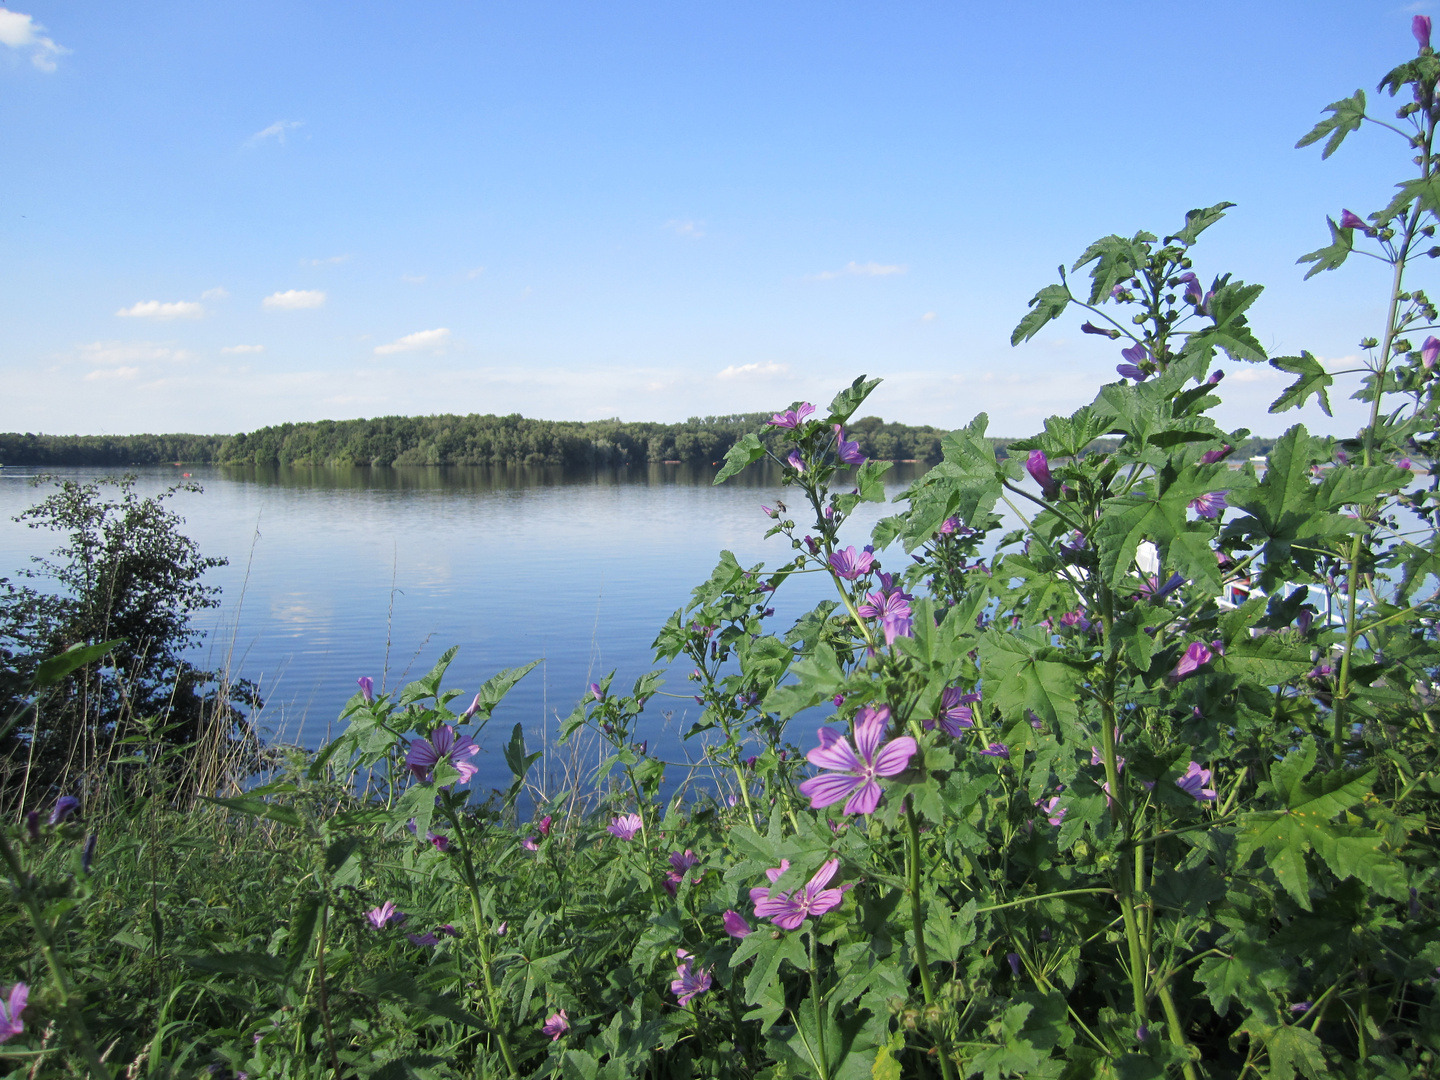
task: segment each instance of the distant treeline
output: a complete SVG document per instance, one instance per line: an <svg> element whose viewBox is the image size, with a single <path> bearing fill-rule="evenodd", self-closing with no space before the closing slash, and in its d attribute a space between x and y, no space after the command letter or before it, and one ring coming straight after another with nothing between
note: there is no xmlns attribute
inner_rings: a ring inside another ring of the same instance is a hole
<svg viewBox="0 0 1440 1080"><path fill-rule="evenodd" d="M778 448L779 433L765 426L767 412L693 418L679 424L606 421L576 422L532 420L517 415L398 417L275 425L236 435L59 436L39 434L0 434L0 464L39 466L120 466L164 463L327 466L530 465L580 467L669 462L703 465L718 462L741 435L754 431ZM856 420L846 431L868 457L933 464L941 460L942 429L885 422L876 416ZM1237 448L1236 460L1268 453L1272 439L1251 438ZM997 437L994 444L1002 452L1011 440Z"/></svg>
<svg viewBox="0 0 1440 1080"><path fill-rule="evenodd" d="M697 465L719 462L738 438L752 431L779 447L778 434L764 426L768 412L694 418L678 424L605 421L573 422L533 420L516 415L397 417L275 425L232 436L158 435L114 436L57 436L38 434L0 434L0 464L43 466L130 465L165 463L336 466L485 465L609 466L674 461ZM852 423L846 436L858 440L868 457L938 463L943 429L886 422L874 416Z"/></svg>

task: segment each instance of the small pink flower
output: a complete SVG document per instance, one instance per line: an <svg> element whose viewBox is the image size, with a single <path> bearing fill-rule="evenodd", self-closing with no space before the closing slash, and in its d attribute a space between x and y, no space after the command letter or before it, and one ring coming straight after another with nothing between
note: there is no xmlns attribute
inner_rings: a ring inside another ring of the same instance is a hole
<svg viewBox="0 0 1440 1080"><path fill-rule="evenodd" d="M1214 801L1217 797L1217 792L1204 786L1210 782L1212 774L1210 770L1202 768L1198 762L1191 761L1184 776L1176 780L1176 785L1198 801Z"/></svg>
<svg viewBox="0 0 1440 1080"><path fill-rule="evenodd" d="M1047 800L1037 800L1036 804L1047 816L1048 823L1054 826L1060 826L1068 809L1060 806L1060 796L1055 796Z"/></svg>
<svg viewBox="0 0 1440 1080"><path fill-rule="evenodd" d="M866 706L861 709L854 722L855 747L828 727L818 732L821 745L807 754L809 762L828 770L798 785L800 793L811 799L811 809L822 809L847 798L843 813L871 814L882 796L877 778L894 776L905 771L918 746L913 737L901 736L881 744L890 719L889 705L882 705L877 708Z"/></svg>
<svg viewBox="0 0 1440 1080"><path fill-rule="evenodd" d="M541 836L549 837L551 831L553 820L552 815L546 815L539 822L537 827Z"/></svg>
<svg viewBox="0 0 1440 1080"><path fill-rule="evenodd" d="M815 407L807 402L800 402L796 407L774 415L767 423L768 426L791 429L798 428L808 416L815 412Z"/></svg>
<svg viewBox="0 0 1440 1080"><path fill-rule="evenodd" d="M1189 509L1194 510L1198 516L1208 519L1216 519L1229 506L1226 497L1229 491L1216 491L1203 494L1187 504Z"/></svg>
<svg viewBox="0 0 1440 1080"><path fill-rule="evenodd" d="M723 916L723 921L727 934L736 938L744 938L753 931L746 920L734 910L727 910Z"/></svg>
<svg viewBox="0 0 1440 1080"><path fill-rule="evenodd" d="M381 929L391 920L405 917L396 908L393 902L388 900L379 906L366 912L366 919L377 929Z"/></svg>
<svg viewBox="0 0 1440 1080"><path fill-rule="evenodd" d="M571 1029L566 1010L560 1009L546 1020L541 1028L542 1034L549 1035L552 1042L557 1040Z"/></svg>
<svg viewBox="0 0 1440 1080"><path fill-rule="evenodd" d="M799 928L810 915L818 916L839 906L843 900L844 890L840 888L830 889L825 888L838 869L839 859L832 859L824 863L808 883L792 894L774 893L770 889L752 888L750 894L758 917L769 918L782 929L791 930ZM773 886L789 867L789 860L782 860L781 867L766 870L766 874Z"/></svg>
<svg viewBox="0 0 1440 1080"><path fill-rule="evenodd" d="M22 982L18 982L9 989L7 1001L0 1001L0 1044L16 1035L24 1032L24 1025L21 1019L21 1015L26 1006L28 998L28 985Z"/></svg>
<svg viewBox="0 0 1440 1080"><path fill-rule="evenodd" d="M629 841L642 831L643 822L638 814L632 813L615 817L606 831L622 840Z"/></svg>
<svg viewBox="0 0 1440 1080"><path fill-rule="evenodd" d="M521 846L528 851L538 851L539 846L534 837L527 837L521 842Z"/></svg>
<svg viewBox="0 0 1440 1080"><path fill-rule="evenodd" d="M712 982L711 975L708 969L702 968L696 969L693 965L693 957L685 949L677 949L677 957L680 961L677 967L676 977L670 984L671 991L677 995L678 1003L683 1006L689 1004L693 998L710 989Z"/></svg>
<svg viewBox="0 0 1440 1080"><path fill-rule="evenodd" d="M1172 672L1171 677L1178 680L1188 677L1214 658L1214 652L1202 642L1192 642Z"/></svg>
<svg viewBox="0 0 1440 1080"><path fill-rule="evenodd" d="M834 553L829 558L829 563L836 574L847 580L854 580L869 572L873 565L873 554L869 547L859 552L853 545Z"/></svg>

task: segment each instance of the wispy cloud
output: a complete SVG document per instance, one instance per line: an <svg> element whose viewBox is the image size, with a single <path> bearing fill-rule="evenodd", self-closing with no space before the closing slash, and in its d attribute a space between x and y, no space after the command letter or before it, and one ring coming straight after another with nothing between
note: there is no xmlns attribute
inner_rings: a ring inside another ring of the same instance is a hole
<svg viewBox="0 0 1440 1080"><path fill-rule="evenodd" d="M859 263L852 261L840 270L822 272L810 276L812 280L829 280L852 276L887 276L903 274L909 269L906 265L884 264L873 262Z"/></svg>
<svg viewBox="0 0 1440 1080"><path fill-rule="evenodd" d="M288 133L304 125L304 120L279 120L274 123L250 136L244 144L248 147L254 147L271 138L276 139L279 143L284 144Z"/></svg>
<svg viewBox="0 0 1440 1080"><path fill-rule="evenodd" d="M933 311L930 311L921 316L921 322L931 322L937 319L937 313Z"/></svg>
<svg viewBox="0 0 1440 1080"><path fill-rule="evenodd" d="M261 353L265 351L266 345L243 345L238 345L222 347L220 353L227 355L250 354Z"/></svg>
<svg viewBox="0 0 1440 1080"><path fill-rule="evenodd" d="M228 298L230 294L224 287L215 287L204 292L200 295L202 300L219 300Z"/></svg>
<svg viewBox="0 0 1440 1080"><path fill-rule="evenodd" d="M319 290L298 290L292 289L274 293L264 298L262 304L263 308L274 310L294 310L318 308L326 302L326 292Z"/></svg>
<svg viewBox="0 0 1440 1080"><path fill-rule="evenodd" d="M84 381L95 381L105 379L117 379L128 380L137 377L140 372L139 366L123 366L117 368L93 370L84 376Z"/></svg>
<svg viewBox="0 0 1440 1080"><path fill-rule="evenodd" d="M680 236L692 239L698 239L705 236L703 222L685 219L671 219L665 223L665 227Z"/></svg>
<svg viewBox="0 0 1440 1080"><path fill-rule="evenodd" d="M466 278L470 280L477 278L485 273L485 267L481 266L469 270L466 274Z"/></svg>
<svg viewBox="0 0 1440 1080"><path fill-rule="evenodd" d="M772 362L760 363L756 362L742 365L734 365L724 368L717 374L717 378L728 379L746 377L770 377L787 373L789 369L787 365Z"/></svg>
<svg viewBox="0 0 1440 1080"><path fill-rule="evenodd" d="M322 258L308 259L299 260L301 265L315 267L343 263L354 257L349 253Z"/></svg>
<svg viewBox="0 0 1440 1080"><path fill-rule="evenodd" d="M206 313L202 303L191 301L163 302L152 300L138 302L127 308L118 309L115 316L127 318L144 318L159 321L167 321L184 318L200 318Z"/></svg>
<svg viewBox="0 0 1440 1080"><path fill-rule="evenodd" d="M427 279L427 275L406 275L402 274L401 279L407 283L418 284L424 283Z"/></svg>
<svg viewBox="0 0 1440 1080"><path fill-rule="evenodd" d="M48 73L56 70L55 58L70 52L40 32L45 28L34 21L33 16L0 7L0 43L20 51L29 51L33 66Z"/></svg>
<svg viewBox="0 0 1440 1080"><path fill-rule="evenodd" d="M393 342L375 347L373 351L377 355L390 355L399 353L442 348L450 339L450 331L447 327L417 332L402 337Z"/></svg>

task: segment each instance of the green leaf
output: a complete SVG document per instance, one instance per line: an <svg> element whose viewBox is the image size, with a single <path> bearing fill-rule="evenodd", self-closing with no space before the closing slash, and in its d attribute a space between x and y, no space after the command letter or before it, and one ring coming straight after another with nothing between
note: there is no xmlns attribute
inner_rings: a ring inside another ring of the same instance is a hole
<svg viewBox="0 0 1440 1080"><path fill-rule="evenodd" d="M399 699L399 705L404 706L428 698L439 698L441 683L446 670L458 652L458 646L452 646L443 652L429 673L420 679L412 682L404 688Z"/></svg>
<svg viewBox="0 0 1440 1080"><path fill-rule="evenodd" d="M529 767L542 756L543 750L526 754L522 725L517 722L513 728L511 737L504 749L504 755L507 765L515 779L505 795L507 803L516 796L523 785Z"/></svg>
<svg viewBox="0 0 1440 1080"><path fill-rule="evenodd" d="M1366 99L1364 91L1358 88L1353 97L1331 103L1325 110L1334 115L1317 123L1314 128L1297 142L1296 148L1304 148L1329 134L1329 140L1322 151L1322 160L1328 158L1340 145L1348 133L1359 129L1365 117Z"/></svg>
<svg viewBox="0 0 1440 1080"><path fill-rule="evenodd" d="M1092 283L1088 304L1096 305L1108 299L1114 286L1124 280L1134 277L1139 269L1145 266L1148 254L1144 244L1145 239L1153 240L1152 235L1141 233L1131 240L1112 234L1093 242L1072 265L1072 273L1091 262L1095 263L1090 272Z"/></svg>
<svg viewBox="0 0 1440 1080"><path fill-rule="evenodd" d="M874 389L883 380L879 378L867 379L862 375L854 380L850 386L837 393L830 403L829 413L824 422L828 425L846 423Z"/></svg>
<svg viewBox="0 0 1440 1080"><path fill-rule="evenodd" d="M1011 344L1014 346L1031 339L1047 324L1063 313L1071 299L1071 292L1065 284L1048 285L1040 290L1029 303L1030 311L1025 315L1012 333Z"/></svg>
<svg viewBox="0 0 1440 1080"><path fill-rule="evenodd" d="M1164 243L1168 244L1173 240L1178 241L1186 247L1193 245L1198 238L1199 234L1225 216L1223 212L1237 204L1226 201L1207 208L1193 209L1187 212L1184 227L1176 234L1165 238Z"/></svg>
<svg viewBox="0 0 1440 1080"><path fill-rule="evenodd" d="M1270 406L1268 412L1274 414L1303 406L1311 395L1315 395L1321 408L1327 416L1332 415L1327 388L1332 385L1334 380L1308 351L1302 351L1301 356L1273 358L1268 362L1275 368L1299 376Z"/></svg>
<svg viewBox="0 0 1440 1080"><path fill-rule="evenodd" d="M287 935L285 958L285 970L287 978L292 977L294 973L308 958L316 929L322 900L320 896L312 894L302 899L290 924Z"/></svg>
<svg viewBox="0 0 1440 1080"><path fill-rule="evenodd" d="M730 477L737 474L749 465L763 457L765 452L757 433L747 433L732 446L725 457L723 466L712 483L718 485Z"/></svg>
<svg viewBox="0 0 1440 1080"><path fill-rule="evenodd" d="M32 684L36 687L55 685L74 670L103 656L126 642L121 638L90 645L76 644L59 655L46 659L38 667Z"/></svg>
<svg viewBox="0 0 1440 1080"><path fill-rule="evenodd" d="M885 494L883 476L894 466L892 461L867 460L860 466L856 477L856 481L861 501L876 502L881 503L885 502Z"/></svg>
<svg viewBox="0 0 1440 1080"><path fill-rule="evenodd" d="M398 972L388 970L385 974L373 977L361 985L363 992L379 997L397 998L410 1004L431 1016L466 1026L484 1029L490 1027L483 1020L462 1008L452 999L435 992L417 983L414 978Z"/></svg>
<svg viewBox="0 0 1440 1080"><path fill-rule="evenodd" d="M1316 264L1305 275L1306 280L1323 271L1336 269L1344 263L1353 249L1353 230L1340 228L1333 220L1327 216L1327 221L1331 234L1331 244L1297 258L1297 264L1312 262Z"/></svg>
<svg viewBox="0 0 1440 1080"><path fill-rule="evenodd" d="M1005 633L992 629L982 637L980 645L980 662L986 705L999 709L1007 722L1022 720L1027 709L1052 725L1060 721L1072 721L1077 717L1081 671L1069 663L1057 662L1050 658L1059 652L1030 641L1020 633Z"/></svg>
<svg viewBox="0 0 1440 1080"><path fill-rule="evenodd" d="M788 719L803 709L812 707L833 696L845 681L845 674L833 649L828 644L820 643L809 656L803 656L791 665L790 672L797 680L776 687L767 694L762 707L764 711L777 713L782 719Z"/></svg>
<svg viewBox="0 0 1440 1080"><path fill-rule="evenodd" d="M1269 1060L1269 1076L1274 1080L1292 1080L1297 1070L1312 1080L1331 1075L1328 1070L1321 1040L1313 1032L1298 1026L1285 1025L1277 1028L1267 1028L1263 1037Z"/></svg>
<svg viewBox="0 0 1440 1080"><path fill-rule="evenodd" d="M202 970L223 974L248 976L276 982L285 982L288 973L283 962L277 957L263 953L247 952L230 952L208 955L184 957L189 966Z"/></svg>
<svg viewBox="0 0 1440 1080"><path fill-rule="evenodd" d="M1217 347L1223 349L1234 361L1263 362L1267 359L1263 348L1250 329L1244 312L1253 304L1263 290L1263 285L1247 285L1241 281L1226 281L1215 289L1210 301L1210 313L1215 325L1190 334L1183 351L1188 354L1197 353L1204 355L1211 349Z"/></svg>
<svg viewBox="0 0 1440 1080"><path fill-rule="evenodd" d="M482 685L477 693L478 703L473 717L478 721L484 721L490 718L494 710L510 690L526 675L540 663L538 659L525 665L504 669L493 676Z"/></svg>
<svg viewBox="0 0 1440 1080"><path fill-rule="evenodd" d="M1357 465L1335 468L1327 471L1316 493L1316 507L1323 511L1334 511L1346 506L1374 503L1380 495L1396 491L1413 482L1414 477L1411 472L1389 464L1366 467Z"/></svg>

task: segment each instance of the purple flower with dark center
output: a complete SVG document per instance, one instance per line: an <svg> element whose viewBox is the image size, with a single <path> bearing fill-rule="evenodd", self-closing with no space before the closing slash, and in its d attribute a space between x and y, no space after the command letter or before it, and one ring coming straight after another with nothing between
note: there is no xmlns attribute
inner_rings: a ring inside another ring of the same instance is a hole
<svg viewBox="0 0 1440 1080"><path fill-rule="evenodd" d="M1412 20L1412 32L1421 50L1425 49L1430 47L1432 25L1430 16L1416 15Z"/></svg>
<svg viewBox="0 0 1440 1080"><path fill-rule="evenodd" d="M89 874L91 869L98 837L97 833L92 832L88 836L82 848L81 861L82 872Z"/></svg>
<svg viewBox="0 0 1440 1080"><path fill-rule="evenodd" d="M1175 782L1177 786L1198 801L1214 801L1217 797L1217 792L1204 786L1210 782L1212 774L1210 770L1202 768L1198 762L1191 761L1185 774Z"/></svg>
<svg viewBox="0 0 1440 1080"><path fill-rule="evenodd" d="M727 934L738 939L742 939L752 932L752 929L746 920L734 910L726 910L723 916L723 922Z"/></svg>
<svg viewBox="0 0 1440 1080"><path fill-rule="evenodd" d="M1201 642L1192 642L1172 672L1171 677L1176 680L1181 680L1191 675L1213 659L1214 655L1211 649Z"/></svg>
<svg viewBox="0 0 1440 1080"><path fill-rule="evenodd" d="M392 920L398 918L403 919L403 914L398 911L393 902L388 900L379 906L366 912L365 916L375 929L381 929Z"/></svg>
<svg viewBox="0 0 1440 1080"><path fill-rule="evenodd" d="M560 1009L545 1020L541 1028L542 1034L550 1036L552 1042L557 1040L571 1029L566 1010Z"/></svg>
<svg viewBox="0 0 1440 1080"><path fill-rule="evenodd" d="M1037 800L1036 804L1047 816L1047 820L1051 826L1060 826L1068 809L1060 806L1060 796L1054 796L1047 800Z"/></svg>
<svg viewBox="0 0 1440 1080"><path fill-rule="evenodd" d="M440 852L445 852L449 849L450 841L446 835L436 833L432 831L427 833L427 840Z"/></svg>
<svg viewBox="0 0 1440 1080"><path fill-rule="evenodd" d="M874 811L881 797L878 778L894 776L905 771L918 746L913 736L901 736L882 743L890 718L889 705L867 706L861 708L854 721L855 746L829 728L822 728L818 734L820 746L807 753L807 761L829 771L810 778L798 786L800 793L811 799L811 809L822 809L847 798L842 813L869 814Z"/></svg>
<svg viewBox="0 0 1440 1080"><path fill-rule="evenodd" d="M790 466L798 472L803 474L806 470L804 461L798 449L792 449L786 459Z"/></svg>
<svg viewBox="0 0 1440 1080"><path fill-rule="evenodd" d="M357 679L363 699L368 703L372 703L374 699L373 694L373 679L369 677L361 677Z"/></svg>
<svg viewBox="0 0 1440 1080"><path fill-rule="evenodd" d="M854 580L869 572L872 568L874 561L872 550L869 546L859 553L853 545L833 553L829 558L829 564L836 574L847 580Z"/></svg>
<svg viewBox="0 0 1440 1080"><path fill-rule="evenodd" d="M69 795L60 797L48 818L48 824L53 826L63 822L79 807L79 799Z"/></svg>
<svg viewBox="0 0 1440 1080"><path fill-rule="evenodd" d="M1112 340L1120 337L1120 331L1113 329L1109 329L1096 326L1087 321L1080 326L1082 333L1107 337Z"/></svg>
<svg viewBox="0 0 1440 1080"><path fill-rule="evenodd" d="M682 852L672 852L667 858L673 869L668 872L663 884L669 894L675 896L687 870L699 864L700 860L689 848Z"/></svg>
<svg viewBox="0 0 1440 1080"><path fill-rule="evenodd" d="M824 888L838 871L839 859L832 859L824 863L805 886L791 894L773 893L771 889L751 888L750 893L758 917L769 918L782 929L791 930L799 928L809 916L819 916L839 906L843 900L844 888ZM789 860L783 860L780 868L766 869L766 874L772 885L789 869Z"/></svg>
<svg viewBox="0 0 1440 1080"><path fill-rule="evenodd" d="M1204 493L1188 503L1187 507L1197 513L1201 518L1212 519L1218 518L1228 504L1226 497L1229 489Z"/></svg>
<svg viewBox="0 0 1440 1080"><path fill-rule="evenodd" d="M1230 444L1226 444L1221 449L1207 452L1200 458L1200 464L1205 465L1210 465L1219 462L1232 453L1234 448Z"/></svg>
<svg viewBox="0 0 1440 1080"><path fill-rule="evenodd" d="M815 407L808 402L800 402L797 407L776 414L767 422L768 426L791 429L798 428L808 416L815 412Z"/></svg>
<svg viewBox="0 0 1440 1080"><path fill-rule="evenodd" d="M622 840L628 841L633 839L642 829L642 818L637 814L632 813L615 817L607 828L606 831Z"/></svg>
<svg viewBox="0 0 1440 1080"><path fill-rule="evenodd" d="M460 773L459 783L465 783L478 772L478 767L468 760L478 754L480 749L469 736L458 733L448 725L443 725L433 731L429 740L420 740L413 744L406 757L406 763L418 780L425 781L429 779L434 768L442 761L446 761Z"/></svg>
<svg viewBox="0 0 1440 1080"><path fill-rule="evenodd" d="M28 1000L28 986L22 982L18 982L9 989L6 1000L0 1002L0 1044L17 1035L23 1033L24 1025L21 1016Z"/></svg>
<svg viewBox="0 0 1440 1080"><path fill-rule="evenodd" d="M1042 450L1036 449L1029 454L1025 466L1027 471L1040 487L1045 497L1053 497L1059 488L1058 483L1052 478L1046 455Z"/></svg>
<svg viewBox="0 0 1440 1080"><path fill-rule="evenodd" d="M959 738L964 730L973 727L973 711L971 705L980 700L981 694L964 692L960 687L947 687L942 692L940 703L940 714L935 720L926 722L925 726L928 731L938 723L942 731L954 738Z"/></svg>
<svg viewBox="0 0 1440 1080"><path fill-rule="evenodd" d="M837 438L836 450L837 456L842 463L853 465L860 465L866 460L860 449L858 441L845 441L842 425L837 424L833 426Z"/></svg>
<svg viewBox="0 0 1440 1080"><path fill-rule="evenodd" d="M1158 576L1145 577L1138 589L1138 595L1146 597L1153 603L1160 603L1184 584L1186 580L1176 571L1163 585L1159 585Z"/></svg>
<svg viewBox="0 0 1440 1080"><path fill-rule="evenodd" d="M680 962L677 967L676 977L670 984L671 991L677 995L678 1003L683 1006L688 1005L694 997L710 989L712 981L709 969L693 967L693 956L684 949L677 949L677 958Z"/></svg>
<svg viewBox="0 0 1440 1080"><path fill-rule="evenodd" d="M983 756L988 756L1002 758L1008 760L1010 755L1008 747L1004 744L1000 743L991 743L986 747L978 752Z"/></svg>
<svg viewBox="0 0 1440 1080"><path fill-rule="evenodd" d="M1423 342L1420 352L1422 367L1428 371L1434 369L1437 359L1440 355L1440 340L1431 335Z"/></svg>
<svg viewBox="0 0 1440 1080"><path fill-rule="evenodd" d="M439 939L431 932L427 932L423 934L407 934L406 937L413 944L418 947L433 947L439 944Z"/></svg>

